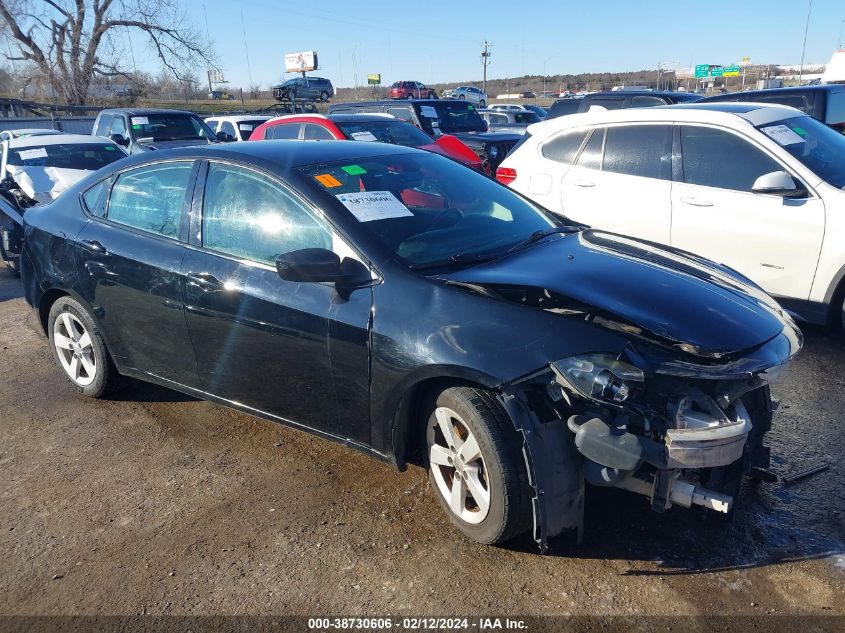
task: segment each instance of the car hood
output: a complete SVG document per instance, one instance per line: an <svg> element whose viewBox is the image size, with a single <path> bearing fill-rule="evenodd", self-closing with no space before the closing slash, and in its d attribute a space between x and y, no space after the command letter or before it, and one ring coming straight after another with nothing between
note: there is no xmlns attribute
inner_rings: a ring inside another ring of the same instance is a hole
<svg viewBox="0 0 845 633"><path fill-rule="evenodd" d="M593 230L585 230L537 244L502 258L445 275L444 279L499 298L577 318L584 318L600 325L646 339L697 357L715 360L762 345L787 329L798 328L776 302L758 287L734 271L704 259L666 247Z"/></svg>
<svg viewBox="0 0 845 633"><path fill-rule="evenodd" d="M24 193L30 198L41 204L49 203L69 187L87 176L91 171L85 170L37 166L22 167L9 165L6 170Z"/></svg>
<svg viewBox="0 0 845 633"><path fill-rule="evenodd" d="M137 140L137 147L147 150L161 150L210 144L208 140L198 139L193 139L191 140L161 141L148 141Z"/></svg>

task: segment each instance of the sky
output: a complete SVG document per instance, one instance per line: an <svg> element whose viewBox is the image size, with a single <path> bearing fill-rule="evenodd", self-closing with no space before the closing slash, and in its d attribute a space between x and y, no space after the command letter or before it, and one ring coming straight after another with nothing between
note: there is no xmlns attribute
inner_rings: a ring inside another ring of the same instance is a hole
<svg viewBox="0 0 845 633"><path fill-rule="evenodd" d="M412 2L373 0L320 0L313 2L282 0L251 0L237 3L202 0L181 0L199 30L209 33L226 79L234 86L260 85L265 88L293 75L283 75L283 54L315 49L321 69L313 74L329 78L338 87L365 84L367 73L381 73L383 85L400 79L427 82L481 82L480 54L483 41L492 43L488 78L649 69L662 65L688 67L698 64L734 64L748 55L753 63L799 64L810 0L764 0L726 1L600 0L596 2L493 0L419 0ZM812 0L804 63L826 63L839 44L845 17L845 0ZM132 37L136 59L146 56L140 34ZM137 65L157 69L151 54Z"/></svg>

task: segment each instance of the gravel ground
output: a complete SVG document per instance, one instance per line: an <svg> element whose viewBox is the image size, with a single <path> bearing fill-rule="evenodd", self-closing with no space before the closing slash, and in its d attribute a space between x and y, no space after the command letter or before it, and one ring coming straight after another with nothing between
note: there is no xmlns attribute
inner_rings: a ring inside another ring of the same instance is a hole
<svg viewBox="0 0 845 633"><path fill-rule="evenodd" d="M842 494L845 408L845 340L823 329L806 329L806 348L774 393L782 402L770 437L776 473L787 474L827 461L831 469L787 488L780 483L748 485L743 509L732 522L680 509L653 515L644 499L620 491L589 490L586 541L579 547L566 535L553 540L548 555L539 555L529 537L499 549L469 543L448 525L431 494L425 472L415 467L402 474L377 461L308 434L140 382L110 400L96 401L80 398L55 367L20 292L20 284L4 270L0 272L0 354L3 369L0 398L0 615L54 615L405 614L409 615L506 614L679 615L714 614L838 615L845 616L845 501Z"/></svg>

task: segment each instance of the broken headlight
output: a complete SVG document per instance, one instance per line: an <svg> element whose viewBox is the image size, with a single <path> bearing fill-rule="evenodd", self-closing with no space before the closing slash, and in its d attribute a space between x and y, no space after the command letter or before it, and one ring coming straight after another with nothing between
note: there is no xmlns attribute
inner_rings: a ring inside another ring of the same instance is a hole
<svg viewBox="0 0 845 633"><path fill-rule="evenodd" d="M551 367L557 378L557 382L566 387L589 399L620 405L628 398L635 383L643 383L645 374L639 368L619 360L611 353L593 353L567 358L551 363Z"/></svg>

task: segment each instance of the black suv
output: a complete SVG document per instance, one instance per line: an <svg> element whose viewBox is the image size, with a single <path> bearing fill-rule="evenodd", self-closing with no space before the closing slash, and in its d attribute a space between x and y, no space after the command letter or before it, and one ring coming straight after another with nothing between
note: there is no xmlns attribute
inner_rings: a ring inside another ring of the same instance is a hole
<svg viewBox="0 0 845 633"><path fill-rule="evenodd" d="M559 116L577 113L586 112L593 108L611 110L629 108L659 106L696 101L701 100L701 96L687 92L632 90L619 90L621 91L600 92L586 95L582 98L564 98L556 100L550 108L546 119L551 119Z"/></svg>
<svg viewBox="0 0 845 633"><path fill-rule="evenodd" d="M166 149L217 142L217 137L201 118L192 112L176 110L135 108L102 109L95 120L92 135L107 137L117 144L123 146L129 154L158 149Z"/></svg>
<svg viewBox="0 0 845 633"><path fill-rule="evenodd" d="M487 125L478 112L475 106L464 101L454 100L425 99L405 102L393 100L334 104L329 107L329 113L386 113L415 125L433 137L443 134L448 134L456 137L473 150L480 158L485 172L492 175L507 154L521 138L521 134L501 132L488 132Z"/></svg>
<svg viewBox="0 0 845 633"><path fill-rule="evenodd" d="M290 79L281 84L272 87L274 98L278 101L328 101L334 94L334 89L332 84L329 79L309 76Z"/></svg>
<svg viewBox="0 0 845 633"><path fill-rule="evenodd" d="M755 102L791 106L845 134L845 85L831 84L748 91L744 92L723 94L705 98L701 102Z"/></svg>

